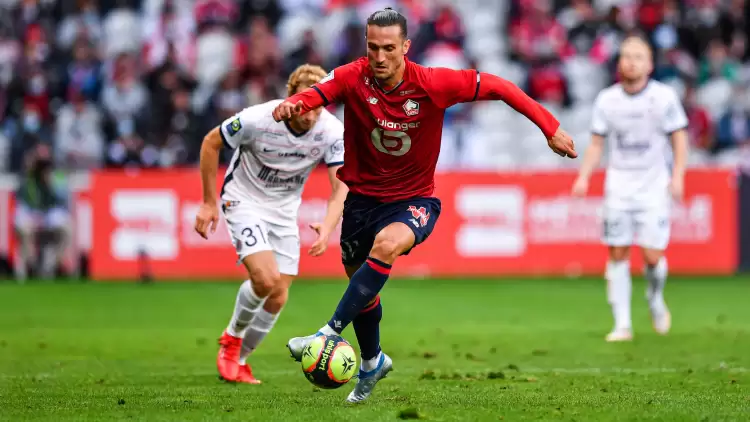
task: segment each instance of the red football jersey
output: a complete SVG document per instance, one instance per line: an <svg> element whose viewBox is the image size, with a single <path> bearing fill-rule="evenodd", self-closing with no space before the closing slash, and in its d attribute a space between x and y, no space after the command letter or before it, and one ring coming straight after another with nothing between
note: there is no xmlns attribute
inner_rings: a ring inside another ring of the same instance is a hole
<svg viewBox="0 0 750 422"><path fill-rule="evenodd" d="M337 177L348 186L351 192L370 196L385 202L432 195L434 190L434 174L440 150L445 109L455 104L476 100L480 92L480 73L475 70L456 70L424 67L406 59L402 83L386 91L376 83L365 57L335 69L325 78L309 89L290 97L288 101L294 103L303 100L303 112L330 103L341 103L345 104L344 123L344 165L338 171ZM485 88L488 99L494 99L494 91L508 91L505 86L496 82L494 90Z"/></svg>

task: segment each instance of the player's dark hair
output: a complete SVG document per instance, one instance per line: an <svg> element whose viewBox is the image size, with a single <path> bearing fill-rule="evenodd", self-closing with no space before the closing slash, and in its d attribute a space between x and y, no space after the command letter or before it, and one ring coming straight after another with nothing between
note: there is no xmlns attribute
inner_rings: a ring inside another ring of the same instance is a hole
<svg viewBox="0 0 750 422"><path fill-rule="evenodd" d="M407 38L408 33L407 30L407 18L397 11L389 7L382 10L377 11L368 17L366 26L373 25L380 27L399 26L403 38Z"/></svg>

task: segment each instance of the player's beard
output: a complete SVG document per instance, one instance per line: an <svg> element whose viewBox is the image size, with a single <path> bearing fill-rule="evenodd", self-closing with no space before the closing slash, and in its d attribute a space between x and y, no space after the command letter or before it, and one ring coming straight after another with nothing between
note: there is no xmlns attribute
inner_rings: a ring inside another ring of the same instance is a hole
<svg viewBox="0 0 750 422"><path fill-rule="evenodd" d="M375 79L379 86L386 89L390 89L400 82L403 77L399 78L396 77L401 69L405 66L405 62L402 59L401 62L396 64L394 68L386 74L382 76L378 75L373 68L373 74Z"/></svg>

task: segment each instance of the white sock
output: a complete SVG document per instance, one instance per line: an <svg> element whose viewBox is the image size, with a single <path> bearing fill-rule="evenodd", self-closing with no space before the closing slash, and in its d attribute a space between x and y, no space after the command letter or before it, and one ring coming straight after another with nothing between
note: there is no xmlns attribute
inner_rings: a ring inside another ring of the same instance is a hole
<svg viewBox="0 0 750 422"><path fill-rule="evenodd" d="M266 298L261 298L256 295L252 287L250 280L246 280L240 287L237 295L234 312L227 328L227 333L235 337L243 337L254 315L264 302Z"/></svg>
<svg viewBox="0 0 750 422"><path fill-rule="evenodd" d="M655 266L646 266L644 274L648 283L647 298L649 301L650 308L653 310L661 310L666 307L663 294L668 273L668 265L665 257L662 257Z"/></svg>
<svg viewBox="0 0 750 422"><path fill-rule="evenodd" d="M608 301L611 306L615 322L615 330L631 330L631 291L632 287L629 264L629 260L623 260L621 261L608 261L606 272Z"/></svg>
<svg viewBox="0 0 750 422"><path fill-rule="evenodd" d="M256 312L247 329L243 337L242 348L239 361L239 365L244 365L249 355L257 348L260 343L270 331L273 327L279 316L280 312L276 314L272 314L261 308Z"/></svg>
<svg viewBox="0 0 750 422"><path fill-rule="evenodd" d="M317 331L327 336L336 335L340 335L336 331L327 324Z"/></svg>
<svg viewBox="0 0 750 422"><path fill-rule="evenodd" d="M382 352L383 351L379 352L377 356L371 359L367 360L362 359L361 368L361 370L365 372L369 372L374 370L376 369L381 358Z"/></svg>

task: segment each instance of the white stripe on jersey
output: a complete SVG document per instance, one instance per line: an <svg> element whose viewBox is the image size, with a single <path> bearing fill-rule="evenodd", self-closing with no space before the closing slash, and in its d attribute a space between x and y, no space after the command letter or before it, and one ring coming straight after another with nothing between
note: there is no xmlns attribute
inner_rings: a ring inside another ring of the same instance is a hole
<svg viewBox="0 0 750 422"><path fill-rule="evenodd" d="M224 180L221 197L224 201L238 201L251 204L267 222L280 225L296 225L297 214L304 185L313 169L322 161L330 166L343 164L343 125L335 116L324 110L314 128L303 134L294 134L284 122L275 122L271 112L282 100L276 100L247 108L222 123L220 127L221 135L225 145L235 150Z"/></svg>
<svg viewBox="0 0 750 422"><path fill-rule="evenodd" d="M591 132L607 137L608 161L605 186L605 206L617 209L636 209L657 208L668 206L670 202L668 188L671 176L670 168L672 157L670 135L674 132L687 127L687 118L678 96L671 87L656 81L650 81L643 90L635 94L627 94L619 83L600 91L594 105Z"/></svg>

